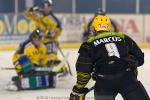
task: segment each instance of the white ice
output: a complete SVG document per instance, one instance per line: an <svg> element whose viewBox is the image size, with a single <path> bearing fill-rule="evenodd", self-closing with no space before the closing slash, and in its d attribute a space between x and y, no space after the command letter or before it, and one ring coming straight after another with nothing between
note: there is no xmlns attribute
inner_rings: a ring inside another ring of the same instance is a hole
<svg viewBox="0 0 150 100"><path fill-rule="evenodd" d="M78 52L77 54L78 49L64 49L63 51L65 54L68 53L70 54L68 60L71 65L71 68L73 72L73 77L69 77L71 78L65 81L58 81L57 84L57 88L53 89L34 90L22 91L16 92L6 91L4 87L10 80L12 76L16 75L15 71L2 70L0 69L0 100L68 100L70 92L71 92L72 87L75 83L76 79L75 64L78 54ZM145 87L149 95L150 95L150 78L147 77L150 77L150 55L150 49L143 49L143 50L145 54L145 64L139 68L139 80L141 80ZM14 52L15 51L8 51L2 52L1 50L0 55L0 68L4 67L13 67L11 60L12 60L12 56ZM93 97L93 91L91 91L87 96L87 100L94 100ZM116 100L123 100L119 94L116 98ZM88 85L88 87L89 87L93 86L94 82L91 81Z"/></svg>

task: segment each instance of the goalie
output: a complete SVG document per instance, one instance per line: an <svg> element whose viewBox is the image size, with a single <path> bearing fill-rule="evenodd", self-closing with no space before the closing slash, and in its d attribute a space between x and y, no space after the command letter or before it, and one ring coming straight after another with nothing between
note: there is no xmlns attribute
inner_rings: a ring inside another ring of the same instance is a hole
<svg viewBox="0 0 150 100"><path fill-rule="evenodd" d="M35 70L36 68L47 67L47 51L45 46L41 41L40 31L41 30L38 29L34 30L27 40L20 45L18 50L17 51L14 55L13 58L13 63L14 65L18 76L14 76L12 79L12 82L11 82L7 85L7 89L10 90L16 90L33 89L46 88L55 87L56 80L56 73L52 71L37 71Z"/></svg>

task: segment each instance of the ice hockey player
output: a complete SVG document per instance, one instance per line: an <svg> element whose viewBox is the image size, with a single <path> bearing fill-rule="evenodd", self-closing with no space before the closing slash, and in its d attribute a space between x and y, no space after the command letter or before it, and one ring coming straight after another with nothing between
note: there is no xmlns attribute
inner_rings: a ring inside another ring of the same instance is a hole
<svg viewBox="0 0 150 100"><path fill-rule="evenodd" d="M70 100L85 100L85 95L89 90L85 87L91 77L95 80L94 93L95 100L115 100L116 95L119 93L121 94L124 100L150 100L150 99L145 89L142 84L137 78L136 74L134 73L134 69L136 69L142 65L143 65L144 61L144 54L135 42L128 36L122 33L114 32L112 32L111 22L108 16L104 15L97 15L94 19L92 23L92 25L94 29L95 37L93 37L88 40L82 44L79 50L79 55L78 59L76 63L77 79L76 86L75 84L70 95ZM90 74L93 73L92 75Z"/></svg>
<svg viewBox="0 0 150 100"><path fill-rule="evenodd" d="M58 43L58 38L61 34L62 29L61 24L58 18L54 15L53 10L52 8L53 4L52 0L44 0L43 5L42 3L42 7L41 9L44 16L44 17L49 19L52 20L53 24L54 22L55 28L56 29L50 30L48 31L47 34L44 39L44 43L46 46L48 50L49 55L50 57L49 56L50 62L49 60L50 65L55 63L59 63L60 61L59 59L58 61L57 53L59 44Z"/></svg>
<svg viewBox="0 0 150 100"><path fill-rule="evenodd" d="M104 15L107 13L105 12L100 8L98 8L94 15L94 16L89 22L84 24L83 27L84 25L84 30L82 40L84 41L88 40L92 35L93 37L93 30L92 23L95 16L100 15ZM117 32L118 32L118 29L116 24L112 19L111 21L112 27L112 31Z"/></svg>
<svg viewBox="0 0 150 100"><path fill-rule="evenodd" d="M37 68L47 67L47 51L45 46L41 41L40 31L39 29L35 29L26 41L21 44L20 44L19 48L16 52L13 57L13 63L15 67L17 74L17 76L15 76L12 78L12 82L11 82L7 85L7 89L10 90L16 90L33 89L46 88L55 87L56 79L55 81L56 73L52 71L36 71Z"/></svg>
<svg viewBox="0 0 150 100"><path fill-rule="evenodd" d="M58 38L61 32L61 28L59 24L58 26L52 19L53 18L51 18L47 15L46 17L46 15L41 12L43 12L39 7L35 6L30 8L24 11L24 14L26 17L27 18L35 23L35 26L41 30L42 41L45 45L47 49L48 62L48 66L53 67L57 66L61 61L59 60L57 56L58 44ZM64 76L68 75L68 70L65 64L64 64L60 70L61 74ZM48 8L51 4L47 1L44 1L44 3L48 4Z"/></svg>

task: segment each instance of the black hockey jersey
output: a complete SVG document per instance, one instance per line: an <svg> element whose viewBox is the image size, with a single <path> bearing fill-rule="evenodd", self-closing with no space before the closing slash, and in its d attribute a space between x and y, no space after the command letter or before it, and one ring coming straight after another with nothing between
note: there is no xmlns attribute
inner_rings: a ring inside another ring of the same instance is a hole
<svg viewBox="0 0 150 100"><path fill-rule="evenodd" d="M93 68L93 65L96 69L96 71L102 74L113 74L123 70L127 69L129 61L130 60L128 60L130 56L133 56L138 63L137 66L141 66L144 62L144 55L140 48L137 45L130 37L122 33L110 32L103 32L94 37L91 38L87 41L82 44L79 50L79 56L76 65L77 71L84 72L91 72Z"/></svg>
<svg viewBox="0 0 150 100"><path fill-rule="evenodd" d="M77 78L77 82L75 86L80 89L80 88L84 88L85 86L88 82L91 77L91 73L93 72L94 69L94 73L109 75L117 74L118 73L126 70L127 68L132 67L134 66L135 68L142 65L144 62L144 54L134 41L128 36L122 33L110 32L102 32L104 33L100 33L96 36L92 37L87 41L82 44L78 52L79 54L76 64ZM135 62L137 63L132 63Z"/></svg>

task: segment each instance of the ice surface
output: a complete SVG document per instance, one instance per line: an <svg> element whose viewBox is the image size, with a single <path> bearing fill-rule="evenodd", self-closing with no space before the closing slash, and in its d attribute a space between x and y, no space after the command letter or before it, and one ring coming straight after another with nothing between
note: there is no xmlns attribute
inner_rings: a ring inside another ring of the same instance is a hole
<svg viewBox="0 0 150 100"><path fill-rule="evenodd" d="M65 81L58 81L57 84L57 88L53 89L33 90L35 91L32 90L15 92L7 91L4 89L5 85L9 82L12 76L16 75L15 71L1 70L0 71L0 100L68 100L70 92L71 92L72 87L76 80L75 75L76 77L75 68L75 63L78 55L77 51L79 50L77 49L65 49L62 51L66 54L68 53L70 54L68 59L71 65L71 68L73 72L73 77L69 77L71 78ZM141 80L145 87L148 92L149 95L150 93L150 78L148 78L150 75L150 49L143 49L143 50L145 54L145 64L141 67L139 69L139 80ZM12 56L14 52L15 51L8 51L4 52L0 52L0 68L5 67L13 67L11 60L12 60ZM91 91L87 96L87 100L93 100L93 91ZM88 85L88 87L89 87L93 86L94 82L90 82ZM117 100L123 100L119 94L116 99ZM59 55L61 58L60 54Z"/></svg>

